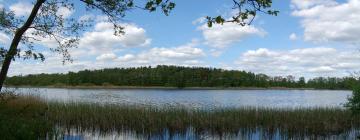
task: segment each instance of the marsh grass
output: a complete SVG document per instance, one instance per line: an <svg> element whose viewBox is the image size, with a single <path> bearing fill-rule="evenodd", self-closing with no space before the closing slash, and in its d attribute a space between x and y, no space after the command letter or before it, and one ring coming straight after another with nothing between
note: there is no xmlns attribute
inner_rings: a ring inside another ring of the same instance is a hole
<svg viewBox="0 0 360 140"><path fill-rule="evenodd" d="M298 138L311 137L315 138L323 136L346 134L354 130L359 130L360 122L360 117L353 115L350 111L340 108L309 108L287 109L243 107L245 108L227 108L207 110L170 107L162 107L119 105L104 104L84 103L74 103L46 102L37 97L31 96L18 96L9 95L1 97L0 105L0 137L11 139L21 139L24 137L37 139L41 137L47 137L59 129L64 132L71 130L93 132L107 133L131 131L139 135L160 135L164 133L175 134L184 134L190 129L198 134L210 133L212 135L222 136L228 134L242 135L251 134L259 131L269 135L280 134L288 138Z"/></svg>
<svg viewBox="0 0 360 140"><path fill-rule="evenodd" d="M163 108L131 106L105 105L81 103L71 103L67 104L49 103L49 119L64 128L76 128L79 130L94 130L102 132L125 131L130 130L140 134L160 134L167 130L170 134L179 133L185 133L191 127L197 133L201 133L208 132L212 134L221 135L230 133L237 134L241 129L242 133L252 133L261 130L268 134L274 134L278 132L289 137L301 137L335 135L346 133L358 128L360 123L360 117L352 115L349 111L339 108L284 109L264 108L255 108L249 107L206 110L191 110L183 108Z"/></svg>
<svg viewBox="0 0 360 140"><path fill-rule="evenodd" d="M46 112L48 107L46 102L42 101L39 97L33 96L19 96L9 92L0 94L0 138L10 140L15 139L13 140L24 139L38 139L42 137L46 137L53 128L51 124L47 120Z"/></svg>

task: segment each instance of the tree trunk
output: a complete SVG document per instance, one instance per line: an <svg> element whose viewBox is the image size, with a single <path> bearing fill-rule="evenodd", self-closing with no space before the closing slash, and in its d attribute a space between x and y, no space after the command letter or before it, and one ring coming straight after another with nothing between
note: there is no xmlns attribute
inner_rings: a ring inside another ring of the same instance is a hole
<svg viewBox="0 0 360 140"><path fill-rule="evenodd" d="M11 43L10 48L6 55L4 60L3 63L0 74L0 92L2 88L5 80L12 60L17 53L17 49L19 42L20 42L23 35L33 22L41 6L46 0L37 0L37 1L32 10L27 20L22 27L18 28L15 33L14 37Z"/></svg>

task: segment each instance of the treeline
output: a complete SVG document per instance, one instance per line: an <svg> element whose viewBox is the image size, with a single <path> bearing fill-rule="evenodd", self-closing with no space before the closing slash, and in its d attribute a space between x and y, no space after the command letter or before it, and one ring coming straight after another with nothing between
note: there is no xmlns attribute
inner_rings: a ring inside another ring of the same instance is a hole
<svg viewBox="0 0 360 140"><path fill-rule="evenodd" d="M234 70L226 70L214 68L195 67L167 66L162 65L155 67L120 68L103 69L99 70L85 70L77 72L70 72L66 74L42 74L8 77L5 84L9 86L89 86L144 86L177 87L181 88L186 87L260 87L264 88L271 87L302 88L331 89L349 89L359 81L357 79L350 77L339 78L329 77L320 77L307 80L303 77L297 79L293 76L280 77L282 76L271 77L264 74L257 74L250 72Z"/></svg>

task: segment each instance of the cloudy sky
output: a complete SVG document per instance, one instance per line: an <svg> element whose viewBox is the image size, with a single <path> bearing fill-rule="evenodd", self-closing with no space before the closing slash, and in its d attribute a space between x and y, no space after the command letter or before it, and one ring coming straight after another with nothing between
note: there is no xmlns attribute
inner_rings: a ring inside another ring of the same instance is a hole
<svg viewBox="0 0 360 140"><path fill-rule="evenodd" d="M177 5L174 11L169 16L165 16L160 13L150 13L139 10L133 10L128 12L122 24L125 28L126 34L120 37L113 36L112 25L101 19L103 16L79 10L62 9L60 13L67 17L86 18L96 18L95 26L84 32L78 47L70 50L74 60L73 63L62 64L60 55L51 52L47 49L55 46L54 41L45 39L35 46L45 54L46 58L45 62L33 61L15 61L10 68L10 75L37 73L53 73L114 67L156 66L161 64L172 65L215 67L219 68L243 70L272 75L291 75L308 77L323 76L347 76L351 72L360 71L360 0L274 0L273 8L280 11L279 16L275 17L264 15L257 16L253 24L245 27L229 23L208 28L202 17L219 15L232 16L232 0L174 0ZM0 0L0 6L14 11L17 16L27 16L32 7L31 0ZM6 46L12 38L0 32L0 44Z"/></svg>

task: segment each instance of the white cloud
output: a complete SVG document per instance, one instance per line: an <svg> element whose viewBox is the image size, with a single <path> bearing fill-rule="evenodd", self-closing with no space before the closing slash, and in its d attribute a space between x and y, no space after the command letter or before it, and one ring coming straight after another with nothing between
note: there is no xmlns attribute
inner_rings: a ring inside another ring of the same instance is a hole
<svg viewBox="0 0 360 140"><path fill-rule="evenodd" d="M123 63L127 63L137 65L194 65L203 63L198 59L200 59L205 56L205 54L202 49L194 47L198 45L197 41L193 41L193 42L181 46L169 48L158 48L160 47L153 48L149 49L151 50L144 51L138 54L127 54L118 58L117 60Z"/></svg>
<svg viewBox="0 0 360 140"><path fill-rule="evenodd" d="M269 50L265 48L261 48L257 50L250 50L245 53L244 54L245 57L269 57L278 55L278 53L269 51Z"/></svg>
<svg viewBox="0 0 360 140"><path fill-rule="evenodd" d="M358 35L360 31L360 14L360 0L349 0L343 3L337 3L333 0L321 0L317 2L313 1L300 2L300 0L294 0L291 2L295 5L299 5L300 9L295 9L292 14L293 15L301 18L301 23L304 30L304 40L317 43L336 42L347 43L352 44L356 44L360 43L360 39ZM300 4L302 3L311 3L309 4Z"/></svg>
<svg viewBox="0 0 360 140"><path fill-rule="evenodd" d="M100 22L95 25L95 26L94 30L89 32L84 33L83 37L80 40L80 42L79 47L85 49L89 49L89 54L109 53L126 47L143 47L147 46L151 44L151 39L147 37L145 29L139 27L134 24L122 24L122 25L125 29L124 28L125 33L124 35L116 36L114 34L113 24L106 22Z"/></svg>
<svg viewBox="0 0 360 140"><path fill-rule="evenodd" d="M118 61L125 62L130 61L135 59L135 56L132 54L127 54L123 56L117 58Z"/></svg>
<svg viewBox="0 0 360 140"><path fill-rule="evenodd" d="M205 17L201 17L197 19L192 22L193 26L194 25L202 24L206 22L206 18Z"/></svg>
<svg viewBox="0 0 360 140"><path fill-rule="evenodd" d="M298 39L297 35L295 33L291 33L293 34L290 34L289 39L293 41Z"/></svg>
<svg viewBox="0 0 360 140"><path fill-rule="evenodd" d="M99 69L103 68L126 67L130 67L152 65L150 66L163 65L172 65L195 66L200 66L205 64L202 60L205 55L202 49L196 47L198 44L197 40L193 42L183 45L175 47L166 48L162 47L148 48L145 50L138 53L129 53L119 56L115 52L105 53L99 53L95 60L84 58L78 56L88 55L88 51L80 48L70 50L71 54L77 59L72 63L68 63L62 66L61 60L61 56L55 54L50 52L43 52L46 58L45 62L31 61L24 61L20 60L14 62L11 66L9 75L29 74L46 73L64 73L70 71L77 71L87 69Z"/></svg>
<svg viewBox="0 0 360 140"><path fill-rule="evenodd" d="M321 66L319 67L311 68L310 67L309 72L321 73L334 72L335 70L335 69L329 66Z"/></svg>
<svg viewBox="0 0 360 140"><path fill-rule="evenodd" d="M198 28L202 31L202 33L206 44L212 47L220 49L225 48L232 44L240 41L248 37L253 36L260 36L262 37L266 35L265 31L259 28L257 28L253 26L241 26L237 24L233 23L225 23L222 25L216 24L212 27L210 28L205 24Z"/></svg>
<svg viewBox="0 0 360 140"><path fill-rule="evenodd" d="M45 73L64 73L70 71L76 71L83 70L87 68L91 68L95 67L93 62L84 60L82 61L75 61L72 63L67 63L64 65L62 64L62 60L61 56L50 52L43 52L46 58L44 62L29 60L28 61L20 60L14 61L11 65L9 71L9 76L16 75L34 74Z"/></svg>
<svg viewBox="0 0 360 140"><path fill-rule="evenodd" d="M111 53L105 53L107 54L103 54L97 57L96 56L96 60L101 61L108 61L115 60L117 56L115 55L117 54Z"/></svg>
<svg viewBox="0 0 360 140"><path fill-rule="evenodd" d="M289 75L289 74L297 76L346 76L348 71L357 71L360 67L360 54L356 51L350 50L346 51L342 50L338 50L334 48L322 47L318 47L314 48L308 48L298 49L283 51L270 50L265 48L261 48L256 50L250 50L242 54L240 58L235 62L238 66L239 69L255 72L268 74L273 75Z"/></svg>
<svg viewBox="0 0 360 140"><path fill-rule="evenodd" d="M9 9L14 12L16 16L28 16L30 13L33 7L33 5L29 3L25 2L20 2L22 1L18 2L10 6Z"/></svg>
<svg viewBox="0 0 360 140"><path fill-rule="evenodd" d="M60 7L57 12L58 17L59 16L63 16L63 18L67 18L71 16L74 12L74 11L68 8L64 7Z"/></svg>
<svg viewBox="0 0 360 140"><path fill-rule="evenodd" d="M139 27L134 24L122 24L125 28L125 35L118 36L114 36L114 32L112 24L104 22L97 23L92 31L85 32L81 38L80 37L79 47L70 49L69 52L74 60L74 63L68 63L65 65L61 65L62 57L55 53L51 53L48 51L43 52L46 58L45 62L30 61L28 62L22 61L18 61L12 66L11 66L14 70L11 71L10 75L22 74L39 73L51 73L72 71L76 71L84 69L97 69L109 67L133 66L130 63L122 64L122 61L130 60L132 56L126 55L118 58L117 54L124 49L128 49L136 47L141 47L148 46L152 40L146 36L146 32L144 28ZM46 38L42 38L38 44L48 48L53 48L57 47L57 43L54 39ZM189 52L181 52L181 50L174 50L179 52L175 52L179 55L188 53ZM163 52L164 54L169 53L168 55L172 56L171 52ZM198 51L195 49L189 51L195 51L191 53L195 53ZM29 30L28 29L27 34L29 34L33 31ZM0 41L3 39L2 35L0 33ZM32 70L25 70L30 69Z"/></svg>
<svg viewBox="0 0 360 140"><path fill-rule="evenodd" d="M4 33L1 33L0 31L0 44L9 44L10 42L10 37Z"/></svg>
<svg viewBox="0 0 360 140"><path fill-rule="evenodd" d="M336 4L336 1L332 0L291 0L291 7L299 9L304 9L312 7L318 5L332 5Z"/></svg>
<svg viewBox="0 0 360 140"><path fill-rule="evenodd" d="M30 14L33 7L34 6L30 3L24 1L20 1L12 5L10 5L9 9L14 12L16 16L28 16ZM62 18L67 18L71 16L72 15L74 11L69 9L65 7L59 6L59 8L57 12L57 15L60 16L60 15L64 17ZM1 10L1 6L0 8Z"/></svg>

